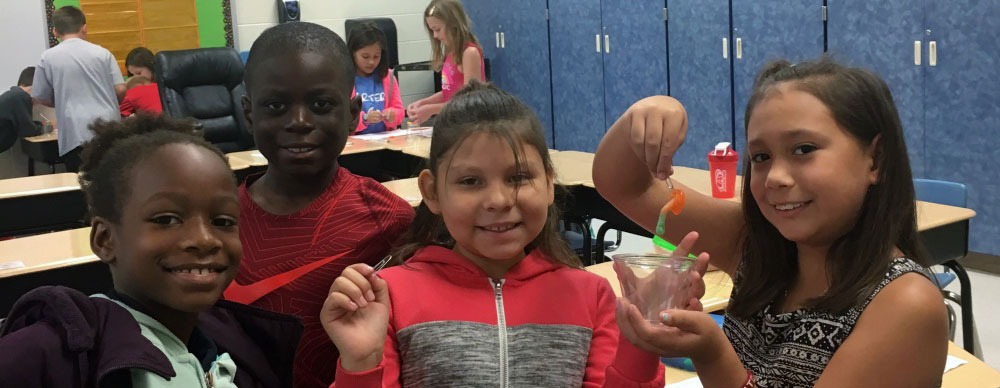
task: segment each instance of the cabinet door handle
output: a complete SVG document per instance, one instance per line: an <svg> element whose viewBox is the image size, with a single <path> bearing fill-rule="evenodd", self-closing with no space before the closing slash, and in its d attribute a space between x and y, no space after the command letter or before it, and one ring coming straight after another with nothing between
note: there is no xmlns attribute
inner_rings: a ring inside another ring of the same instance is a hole
<svg viewBox="0 0 1000 388"><path fill-rule="evenodd" d="M736 59L742 59L742 39L740 38L736 38L735 42L736 46Z"/></svg>
<svg viewBox="0 0 1000 388"><path fill-rule="evenodd" d="M934 67L937 65L937 52L936 41L930 41L929 44L929 56L928 58L929 66Z"/></svg>
<svg viewBox="0 0 1000 388"><path fill-rule="evenodd" d="M595 51L598 53L602 52L601 51L601 39L600 34L595 34Z"/></svg>
<svg viewBox="0 0 1000 388"><path fill-rule="evenodd" d="M496 40L495 46L496 48L500 48L500 34L501 33L497 32L495 34L495 42Z"/></svg>
<svg viewBox="0 0 1000 388"><path fill-rule="evenodd" d="M918 40L914 41L913 45L914 49L914 65L919 66L921 65L922 55L922 42Z"/></svg>
<svg viewBox="0 0 1000 388"><path fill-rule="evenodd" d="M505 48L505 34L504 32L500 32L500 48Z"/></svg>
<svg viewBox="0 0 1000 388"><path fill-rule="evenodd" d="M610 39L609 34L605 34L604 38L605 48L605 53L610 53Z"/></svg>
<svg viewBox="0 0 1000 388"><path fill-rule="evenodd" d="M722 39L722 49L723 57L724 59L728 59L729 55L729 49L728 38L724 37Z"/></svg>

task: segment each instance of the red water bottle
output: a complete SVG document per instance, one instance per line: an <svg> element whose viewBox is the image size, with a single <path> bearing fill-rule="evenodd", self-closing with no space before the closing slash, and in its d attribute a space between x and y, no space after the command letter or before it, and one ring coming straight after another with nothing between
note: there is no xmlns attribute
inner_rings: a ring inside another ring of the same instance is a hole
<svg viewBox="0 0 1000 388"><path fill-rule="evenodd" d="M720 142L715 147L708 155L709 168L711 179L712 195L716 198L733 198L735 194L735 185L737 177L736 171L739 158L738 153L732 149L730 142Z"/></svg>

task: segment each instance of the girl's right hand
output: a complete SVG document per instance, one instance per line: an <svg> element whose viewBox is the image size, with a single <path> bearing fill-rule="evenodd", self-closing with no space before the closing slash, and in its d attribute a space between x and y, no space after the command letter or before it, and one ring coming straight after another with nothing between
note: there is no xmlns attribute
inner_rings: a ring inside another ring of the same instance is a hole
<svg viewBox="0 0 1000 388"><path fill-rule="evenodd" d="M639 159L645 161L648 169L656 178L663 180L670 176L673 172L672 165L672 158L678 148L684 141L687 129L687 117L685 109L676 99L666 96L653 96L642 99L631 106L623 115L621 119L628 128L629 143L633 151Z"/></svg>
<svg viewBox="0 0 1000 388"><path fill-rule="evenodd" d="M320 320L327 334L340 351L341 365L346 371L359 372L373 369L380 364L388 328L389 312L391 306L387 283L376 275L373 268L362 263L348 266L331 286L329 294L320 313Z"/></svg>

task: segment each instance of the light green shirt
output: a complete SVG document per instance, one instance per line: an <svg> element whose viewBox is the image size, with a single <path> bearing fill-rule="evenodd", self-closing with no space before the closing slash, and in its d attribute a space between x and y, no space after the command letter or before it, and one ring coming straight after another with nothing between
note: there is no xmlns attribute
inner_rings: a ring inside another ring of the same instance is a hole
<svg viewBox="0 0 1000 388"><path fill-rule="evenodd" d="M142 335L146 338L155 346L160 349L170 362L176 376L166 379L148 370L137 368L130 369L133 387L140 388L227 388L237 387L233 381L237 370L235 363L227 353L221 353L212 364L207 374L203 369L200 362L196 356L188 351L187 346L168 329L157 320L118 301L112 300L127 310L135 319L139 325ZM108 298L102 294L96 294L91 297Z"/></svg>

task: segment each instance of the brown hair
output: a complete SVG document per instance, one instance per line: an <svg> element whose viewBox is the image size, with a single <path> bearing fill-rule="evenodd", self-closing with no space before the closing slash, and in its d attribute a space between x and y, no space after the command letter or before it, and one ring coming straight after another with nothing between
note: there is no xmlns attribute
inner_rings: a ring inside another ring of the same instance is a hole
<svg viewBox="0 0 1000 388"><path fill-rule="evenodd" d="M143 67L149 69L151 73L155 70L155 57L151 50L145 47L136 47L128 53L125 59L125 64L126 68L130 66L139 67ZM134 75L126 69L128 77Z"/></svg>
<svg viewBox="0 0 1000 388"><path fill-rule="evenodd" d="M914 187L900 120L890 90L884 81L869 71L837 64L827 56L816 61L791 64L786 61L775 62L765 67L758 76L746 108L745 125L749 124L755 106L773 94L779 85L787 85L794 89L813 95L827 107L836 123L863 145L875 143L874 163L878 170L878 183L869 187L852 228L833 242L827 254L826 266L831 286L826 294L808 302L809 308L836 313L842 313L862 303L882 280L892 259L892 251L897 247L908 257L925 266L927 254L917 236ZM781 296L793 283L798 271L797 250L795 243L786 239L763 215L750 190L743 190L742 205L745 222L739 285L733 295L728 313L738 317L750 317ZM752 174L750 155L745 155L743 185L749 188Z"/></svg>
<svg viewBox="0 0 1000 388"><path fill-rule="evenodd" d="M451 54L456 65L462 66L462 53L469 43L480 46L479 42L472 31L472 24L459 0L432 0L425 10L424 15L424 25L431 39L432 53L432 66L436 71L440 71L442 67L447 54ZM443 48L441 43L433 38L433 34L425 19L432 16L442 21L445 26L446 43Z"/></svg>
<svg viewBox="0 0 1000 388"><path fill-rule="evenodd" d="M523 145L534 148L541 157L546 175L553 180L555 176L555 170L537 117L525 104L512 95L494 86L473 81L454 96L437 117L431 143L428 168L436 174L442 166L442 159L445 154L458 147L473 134L484 133L506 141L513 151L518 169L525 159ZM421 203L409 230L403 237L404 244L393 253L397 263L408 259L419 249L429 245L436 245L452 248L456 244L449 234L440 215L433 214L425 204ZM559 208L554 202L548 209L546 222L538 236L526 247L526 251L537 248L554 262L575 268L583 268L580 260L561 237L558 230Z"/></svg>
<svg viewBox="0 0 1000 388"><path fill-rule="evenodd" d="M86 23L86 19L84 14L79 8L72 6L64 6L53 12L51 20L53 27L59 35L79 33Z"/></svg>

